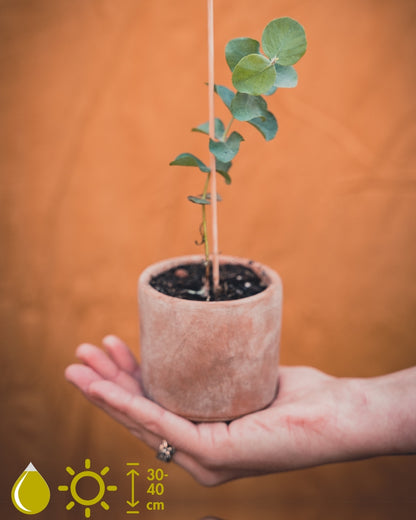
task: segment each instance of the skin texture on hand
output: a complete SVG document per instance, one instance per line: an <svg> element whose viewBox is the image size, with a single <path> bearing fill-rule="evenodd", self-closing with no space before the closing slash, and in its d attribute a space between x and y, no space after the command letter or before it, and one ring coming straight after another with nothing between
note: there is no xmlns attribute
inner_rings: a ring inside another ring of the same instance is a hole
<svg viewBox="0 0 416 520"><path fill-rule="evenodd" d="M380 455L416 452L416 407L411 398L416 389L416 370L410 369L381 377L368 379L336 378L309 367L280 367L280 384L277 399L267 408L230 422L194 423L165 410L144 396L140 380L140 367L126 345L116 336L106 336L103 340L104 350L90 344L81 344L75 353L82 364L69 365L65 373L67 380L79 388L86 398L124 426L133 434L156 451L164 438L177 450L172 460L185 469L202 485L212 486L234 479Z"/></svg>

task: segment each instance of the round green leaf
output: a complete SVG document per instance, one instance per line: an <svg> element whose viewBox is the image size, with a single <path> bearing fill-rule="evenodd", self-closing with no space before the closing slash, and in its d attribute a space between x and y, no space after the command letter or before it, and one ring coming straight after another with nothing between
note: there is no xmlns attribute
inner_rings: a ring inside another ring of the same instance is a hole
<svg viewBox="0 0 416 520"><path fill-rule="evenodd" d="M235 88L240 92L255 95L260 95L265 93L271 89L274 84L276 77L276 70L272 63L264 56L256 54L251 54L241 59L234 69L232 76L232 82Z"/></svg>
<svg viewBox="0 0 416 520"><path fill-rule="evenodd" d="M275 66L276 72L276 76L275 87L280 88L293 88L297 86L298 80L298 76L296 70L291 66L283 66L276 63Z"/></svg>
<svg viewBox="0 0 416 520"><path fill-rule="evenodd" d="M219 118L215 118L215 136L217 139L221 139L223 137L225 130L224 124L223 123ZM199 132L204 134L209 135L209 121L208 121L192 129L193 132Z"/></svg>
<svg viewBox="0 0 416 520"><path fill-rule="evenodd" d="M210 193L207 193L205 197L203 195L197 196L189 196L187 197L190 202L201 205L209 205L211 204L211 200L212 198ZM216 200L219 202L223 201L222 200L221 196L217 193Z"/></svg>
<svg viewBox="0 0 416 520"><path fill-rule="evenodd" d="M234 131L228 138L226 142L216 141L210 139L209 144L209 148L210 152L214 154L217 159L222 162L230 162L235 156L239 150L240 144L244 139L239 133Z"/></svg>
<svg viewBox="0 0 416 520"><path fill-rule="evenodd" d="M275 59L279 60L279 64L285 66L294 64L303 56L306 51L307 42L304 29L298 22L288 17L276 19L269 23L263 31L262 40L262 46L265 53L271 60Z"/></svg>
<svg viewBox="0 0 416 520"><path fill-rule="evenodd" d="M169 163L170 165L189 166L197 167L203 172L208 174L210 170L202 161L192 154L188 153L184 153L177 156L173 161Z"/></svg>
<svg viewBox="0 0 416 520"><path fill-rule="evenodd" d="M219 85L214 85L214 88L215 94L216 92L229 110L233 97L234 98L235 93L227 87Z"/></svg>
<svg viewBox="0 0 416 520"><path fill-rule="evenodd" d="M269 96L273 95L277 90L279 88L275 85L273 85L273 87L263 95Z"/></svg>
<svg viewBox="0 0 416 520"><path fill-rule="evenodd" d="M260 96L255 96L245 93L237 92L231 104L231 111L234 118L240 121L247 121L252 119L263 115L267 110L267 104L265 100Z"/></svg>
<svg viewBox="0 0 416 520"><path fill-rule="evenodd" d="M216 159L216 171L223 177L225 182L228 186L232 181L230 176L228 172L232 165L232 161L225 162L219 161L221 160Z"/></svg>
<svg viewBox="0 0 416 520"><path fill-rule="evenodd" d="M262 134L266 141L269 141L273 139L277 133L278 127L277 121L275 117L271 112L267 111L262 117L258 117L251 120L247 122L253 126Z"/></svg>
<svg viewBox="0 0 416 520"><path fill-rule="evenodd" d="M210 205L210 200L206 199L208 198L204 198L193 196L189 196L187 197L190 202L201 205Z"/></svg>
<svg viewBox="0 0 416 520"><path fill-rule="evenodd" d="M242 58L250 54L259 54L260 45L258 41L250 38L236 38L228 42L225 49L225 55L227 63L232 71L233 71L235 67Z"/></svg>
<svg viewBox="0 0 416 520"><path fill-rule="evenodd" d="M276 74L276 78L274 86L268 91L265 95L269 96L275 93L278 88L293 88L297 86L298 80L298 76L296 70L291 66L282 66L277 63L275 64Z"/></svg>

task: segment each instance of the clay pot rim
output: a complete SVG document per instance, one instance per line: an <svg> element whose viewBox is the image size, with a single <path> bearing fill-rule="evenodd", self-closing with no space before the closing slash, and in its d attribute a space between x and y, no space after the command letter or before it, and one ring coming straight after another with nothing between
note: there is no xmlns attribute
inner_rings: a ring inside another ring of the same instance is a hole
<svg viewBox="0 0 416 520"><path fill-rule="evenodd" d="M188 300L164 294L151 286L149 282L152 277L177 265L202 262L205 258L201 255L185 255L165 259L154 263L145 268L139 277L138 284L139 288L153 294L153 296L172 304L194 307L197 306L206 306L207 304L211 307L228 307L264 299L273 290L277 287L282 291L282 282L278 273L268 266L256 261L246 258L229 255L219 255L220 263L225 263L238 264L250 267L262 278L267 282L268 286L261 292L257 294L239 299L223 301L210 301Z"/></svg>

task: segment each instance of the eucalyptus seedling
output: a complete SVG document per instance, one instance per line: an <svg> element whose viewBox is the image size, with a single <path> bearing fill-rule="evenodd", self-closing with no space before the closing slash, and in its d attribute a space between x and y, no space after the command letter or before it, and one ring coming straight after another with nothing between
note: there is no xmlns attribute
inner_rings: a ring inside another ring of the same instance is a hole
<svg viewBox="0 0 416 520"><path fill-rule="evenodd" d="M225 58L232 74L231 81L235 90L219 85L214 85L214 90L230 112L230 120L225 124L220 118L215 118L215 133L210 136L209 121L201 124L191 130L209 136L209 152L215 156L215 170L221 176L227 185L231 183L230 169L244 139L241 133L231 129L235 121L246 122L258 130L267 142L276 136L278 125L276 118L272 112L268 110L268 105L264 96L269 97L280 88L295 88L299 79L293 66L305 54L307 45L304 29L298 22L288 17L272 20L265 28L262 34L261 42L245 37L233 39L228 42L225 49ZM206 209L211 203L212 199L209 189L212 171L202 160L190 153L181 153L169 165L192 166L200 170L205 176L202 193L196 196L188 196L189 201L200 206L202 211L201 242L204 246L205 262L208 271L210 255ZM218 195L215 199L220 200Z"/></svg>

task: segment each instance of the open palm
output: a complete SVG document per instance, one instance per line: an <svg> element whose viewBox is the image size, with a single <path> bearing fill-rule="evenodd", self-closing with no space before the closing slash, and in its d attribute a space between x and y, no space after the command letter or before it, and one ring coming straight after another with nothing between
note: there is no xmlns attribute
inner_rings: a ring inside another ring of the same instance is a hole
<svg viewBox="0 0 416 520"><path fill-rule="evenodd" d="M268 408L245 416L231 422L195 423L168 411L146 398L141 387L140 368L128 347L116 336L107 336L103 341L104 350L93 345L83 344L77 348L77 357L84 363L71 365L66 370L66 378L81 390L89 400L127 428L137 437L156 450L164 438L177 449L173 460L185 469L202 485L215 485L236 478L301 468L355 457L357 453L352 453L347 441L348 435L341 423L344 415L348 416L344 406L340 415L340 403L348 402L349 407L361 406L358 392L355 399L351 399L352 380L336 378L309 367L280 367L280 385L277 398Z"/></svg>

